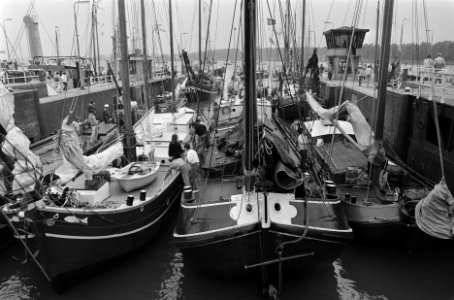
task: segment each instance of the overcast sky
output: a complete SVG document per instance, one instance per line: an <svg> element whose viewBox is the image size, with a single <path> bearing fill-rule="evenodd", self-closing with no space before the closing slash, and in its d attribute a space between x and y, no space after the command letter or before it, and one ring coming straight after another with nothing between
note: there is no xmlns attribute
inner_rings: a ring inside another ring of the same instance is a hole
<svg viewBox="0 0 454 300"><path fill-rule="evenodd" d="M90 21L92 2L75 4L74 0L0 0L0 19L5 27L8 38L17 47L10 51L12 58L22 57L27 58L29 54L28 46L23 27L23 18L29 11L38 21L44 55L56 55L56 28L59 32L59 55L76 55L74 27L74 6L76 9L81 55L85 56L89 55L90 37ZM419 42L426 41L425 31L429 28L429 36L435 41L454 40L454 0L426 0L428 28L426 28L424 17L423 0L395 0L393 42L397 43L400 38L400 31L403 25L403 43L417 42L416 37L419 33ZM372 30L366 36L366 43L373 43L375 39L377 0L320 0L307 0L306 40L310 29L310 43L312 48L315 42L319 48L325 46L325 41L321 37L324 30L352 24L356 3L363 3L358 26ZM175 52L182 47L190 51L196 51L198 38L197 0L173 0ZM212 0L213 4L210 31L210 47L227 49L236 0ZM155 53L160 53L158 39L151 39L152 33L156 34L155 25L159 24L162 48L164 53L169 53L168 0L146 0L149 54L155 46ZM116 10L117 0L99 0L98 23L100 53L111 56L112 52L112 40L114 24L118 18ZM126 15L130 50L133 42L137 45L142 45L140 27L140 0L125 0L127 11ZM302 0L291 0L292 14L297 16L297 38L301 37L301 22ZM270 8L278 22L276 26L277 31L282 31L279 15L279 5L277 0L269 0ZM202 0L204 29L202 36L206 36L206 25L208 21L209 0ZM263 6L259 14L259 19L265 22L269 15L267 1L259 0ZM2 33L0 41L0 60L7 57L5 35ZM265 29L262 34L267 44L271 33L270 27L263 23ZM239 13L237 9L236 23L238 28ZM379 1L383 7L384 0ZM418 17L414 17L416 9ZM413 6L417 1L417 8ZM286 3L282 0L281 5Z"/></svg>

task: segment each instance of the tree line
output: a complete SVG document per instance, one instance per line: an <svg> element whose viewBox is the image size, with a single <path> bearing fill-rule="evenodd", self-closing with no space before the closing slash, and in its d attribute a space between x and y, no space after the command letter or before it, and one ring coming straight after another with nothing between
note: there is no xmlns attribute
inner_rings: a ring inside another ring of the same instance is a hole
<svg viewBox="0 0 454 300"><path fill-rule="evenodd" d="M425 42L418 44L403 44L401 51L401 62L407 64L421 64L428 54L431 54L432 58L436 57L438 53L442 54L448 64L454 64L454 41L443 41L431 44ZM273 61L281 61L281 54L284 58L283 48L280 55L276 48L259 48L257 57L260 57L262 61L267 61L271 59ZM357 50L363 61L368 62L373 62L375 59L375 44L364 44L362 48ZM209 52L207 57L215 60L219 63L225 62L228 50L226 49L216 49ZM242 60L242 50L230 49L229 54L229 61L233 61L237 55L238 62ZM390 60L392 61L395 56L398 56L399 52L399 45L395 44L391 44L391 55ZM326 54L327 48L317 48L317 54L320 62L324 60ZM198 56L198 52L190 52L189 56L192 62L197 64ZM314 48L305 48L305 52L306 62L312 54ZM165 55L165 60L170 60L170 56ZM380 51L382 47L378 46L378 51Z"/></svg>

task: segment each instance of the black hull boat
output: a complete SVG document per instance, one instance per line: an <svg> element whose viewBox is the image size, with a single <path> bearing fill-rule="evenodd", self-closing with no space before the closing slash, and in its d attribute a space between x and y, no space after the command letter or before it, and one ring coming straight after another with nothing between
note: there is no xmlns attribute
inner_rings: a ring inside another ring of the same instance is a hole
<svg viewBox="0 0 454 300"><path fill-rule="evenodd" d="M191 86L187 88L186 93L186 98L191 102L199 102L197 101L206 102L212 102L217 98L219 97L219 89L213 89L201 87Z"/></svg>
<svg viewBox="0 0 454 300"><path fill-rule="evenodd" d="M48 279L56 290L60 291L74 283L74 279L80 279L96 270L99 266L139 249L147 243L151 242L158 233L162 231L163 227L175 213L178 207L177 203L180 197L183 183L180 175L174 174L165 184L153 184L143 189L148 193L144 200L140 200L142 191L131 192L128 195L120 192L120 188L117 182L109 182L111 192L119 191L118 196L111 199L112 203L122 203L120 197L134 196L134 200L129 204L112 205L112 208L63 207L51 206L44 199L30 204L23 217L27 219L36 220L30 225L35 237L31 240L39 252L37 259ZM158 175L161 183L167 169L163 168ZM16 218L19 222L24 220Z"/></svg>
<svg viewBox="0 0 454 300"><path fill-rule="evenodd" d="M277 197L268 208L269 226L264 228L257 218L257 202L253 201L249 203L233 203L229 201L221 201L199 204L182 202L174 236L176 244L182 252L186 263L200 272L209 273L221 278L232 279L260 279L262 269L267 269L267 273L274 277L268 280L276 280L279 275L280 260L283 268L280 272L287 278L303 276L308 270L322 268L328 266L339 256L345 244L351 240L352 232L343 215L341 204L338 199L322 201L316 199L307 201L300 199L288 200L288 205L292 206L298 213L297 218L282 220L277 220L282 217L277 209L287 201L280 199L283 195L270 193L268 200ZM236 208L243 204L243 210L251 219L242 224L243 214L235 221ZM247 211L250 204L253 211ZM256 193L250 198L258 198ZM259 200L259 208L264 203Z"/></svg>
<svg viewBox="0 0 454 300"><path fill-rule="evenodd" d="M339 255L344 245L354 237L343 212L341 203L337 196L325 196L314 172L304 177L301 170L301 158L284 127L284 123L273 114L271 107L262 97L258 102L256 86L255 16L256 0L243 1L244 16L245 74L245 88L244 109L240 119L244 121L228 129L231 134L225 134L226 140L215 139L210 147L217 149L216 163L207 166L193 191L187 189L183 192L180 210L174 234L174 241L183 254L184 263L204 272L228 279L257 279L271 291L277 281L277 292L282 288L282 279L305 275L310 268L316 268L331 264ZM230 172L224 170L222 154L226 157L230 155L228 163L236 167Z"/></svg>

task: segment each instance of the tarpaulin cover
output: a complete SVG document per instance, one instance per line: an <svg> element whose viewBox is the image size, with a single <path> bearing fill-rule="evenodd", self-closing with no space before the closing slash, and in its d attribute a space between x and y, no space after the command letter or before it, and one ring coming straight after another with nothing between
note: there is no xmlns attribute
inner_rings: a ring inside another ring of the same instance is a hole
<svg viewBox="0 0 454 300"><path fill-rule="evenodd" d="M446 183L443 179L440 183L438 183L430 193L416 205L415 214L416 222L419 228L430 235L442 239L453 239L454 220L453 216L454 204L454 199Z"/></svg>

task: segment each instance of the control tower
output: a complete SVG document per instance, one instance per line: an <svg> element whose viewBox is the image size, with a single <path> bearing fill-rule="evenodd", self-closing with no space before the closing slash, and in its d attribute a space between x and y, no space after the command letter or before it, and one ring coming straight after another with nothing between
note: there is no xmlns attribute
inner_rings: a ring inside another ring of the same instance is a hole
<svg viewBox="0 0 454 300"><path fill-rule="evenodd" d="M351 54L352 59L350 66L346 66L347 56L353 31L352 27L344 26L339 28L326 31L322 34L326 36L327 51L326 55L329 59L329 64L333 69L333 75L332 79L341 79L345 67L347 67L350 72L358 67L360 56L357 50L362 48L365 36L369 29L362 29L356 28L354 31L354 37L352 45Z"/></svg>
<svg viewBox="0 0 454 300"><path fill-rule="evenodd" d="M27 29L28 36L29 42L30 54L32 59L35 60L35 57L39 56L43 56L42 47L39 30L39 26L37 20L33 17L29 15L26 15L23 19L24 22Z"/></svg>

